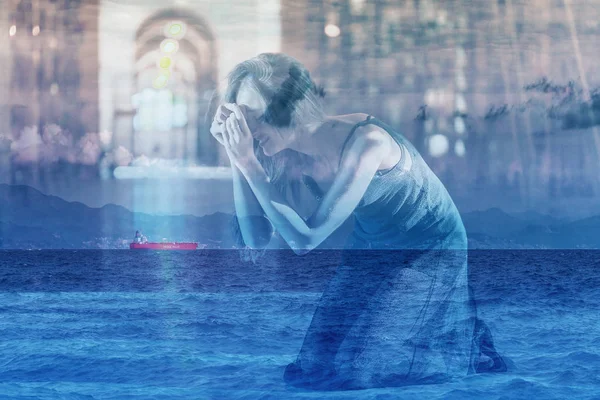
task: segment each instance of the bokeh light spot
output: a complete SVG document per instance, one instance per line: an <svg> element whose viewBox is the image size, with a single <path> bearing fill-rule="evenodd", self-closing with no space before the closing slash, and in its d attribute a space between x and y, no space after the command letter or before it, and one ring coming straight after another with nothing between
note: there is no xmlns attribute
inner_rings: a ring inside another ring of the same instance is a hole
<svg viewBox="0 0 600 400"><path fill-rule="evenodd" d="M454 129L456 133L461 135L465 133L466 128L464 120L462 117L455 117L454 122Z"/></svg>
<svg viewBox="0 0 600 400"><path fill-rule="evenodd" d="M329 25L326 25L324 30L326 35L333 38L339 36L341 32L339 27L337 25L331 24L327 24Z"/></svg>
<svg viewBox="0 0 600 400"><path fill-rule="evenodd" d="M463 141L460 139L456 141L454 148L455 153L459 156L462 157L465 155L466 151L465 145Z"/></svg>
<svg viewBox="0 0 600 400"><path fill-rule="evenodd" d="M426 120L424 125L426 133L428 133L428 134L432 132L434 128L434 122L431 118Z"/></svg>
<svg viewBox="0 0 600 400"><path fill-rule="evenodd" d="M467 56L465 51L463 47L458 47L456 50L456 66L460 68L465 67L467 63Z"/></svg>
<svg viewBox="0 0 600 400"><path fill-rule="evenodd" d="M439 134L434 134L429 139L429 151L432 157L439 157L447 153L449 149L449 142L446 136Z"/></svg>
<svg viewBox="0 0 600 400"><path fill-rule="evenodd" d="M173 24L169 27L169 33L175 36L181 33L182 29L181 25L177 23Z"/></svg>
<svg viewBox="0 0 600 400"><path fill-rule="evenodd" d="M465 98L461 93L456 94L455 102L456 110L460 112L461 113L466 113L467 111L467 106Z"/></svg>
<svg viewBox="0 0 600 400"><path fill-rule="evenodd" d="M160 74L153 82L153 86L155 89L159 89L163 88L167 85L169 76L165 74Z"/></svg>
<svg viewBox="0 0 600 400"><path fill-rule="evenodd" d="M162 69L169 69L172 65L172 60L170 57L164 56L166 57L162 57L159 61L159 67Z"/></svg>
<svg viewBox="0 0 600 400"><path fill-rule="evenodd" d="M350 0L350 5L354 12L358 13L362 11L363 11L365 4L365 0Z"/></svg>
<svg viewBox="0 0 600 400"><path fill-rule="evenodd" d="M170 39L164 39L160 46L163 53L172 54L173 54L178 51L179 45L179 44L176 40Z"/></svg>
<svg viewBox="0 0 600 400"><path fill-rule="evenodd" d="M173 21L171 22L170 22L165 25L164 32L165 36L172 38L182 38L185 33L185 25L183 22L179 21Z"/></svg>

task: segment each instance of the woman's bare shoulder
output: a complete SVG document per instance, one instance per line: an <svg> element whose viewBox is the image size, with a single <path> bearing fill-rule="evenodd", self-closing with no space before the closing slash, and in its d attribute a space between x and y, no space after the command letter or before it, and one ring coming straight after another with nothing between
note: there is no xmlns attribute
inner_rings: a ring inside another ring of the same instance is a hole
<svg viewBox="0 0 600 400"><path fill-rule="evenodd" d="M364 145L365 141L371 145L376 146L391 146L394 142L389 133L383 128L377 125L373 124L365 124L356 127L351 138L349 138L349 142L348 144L351 148L354 143L360 143Z"/></svg>
<svg viewBox="0 0 600 400"><path fill-rule="evenodd" d="M387 169L397 164L400 160L402 156L402 151L398 142L383 128L374 124L365 124L357 128L356 131L348 144L350 152L356 151L359 152L364 151L365 146L365 142L368 148L374 148L380 151L384 154L384 158L381 163L380 169Z"/></svg>

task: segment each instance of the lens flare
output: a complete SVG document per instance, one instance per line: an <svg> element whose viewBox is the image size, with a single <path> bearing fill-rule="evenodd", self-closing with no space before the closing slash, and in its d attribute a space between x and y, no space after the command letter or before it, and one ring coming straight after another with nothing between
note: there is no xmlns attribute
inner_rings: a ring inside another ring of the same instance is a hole
<svg viewBox="0 0 600 400"><path fill-rule="evenodd" d="M159 63L159 67L162 69L170 69L173 63L171 58L167 56L160 58Z"/></svg>
<svg viewBox="0 0 600 400"><path fill-rule="evenodd" d="M176 23L176 24L171 25L169 29L169 33L173 35L177 35L181 33L182 29L181 25Z"/></svg>
<svg viewBox="0 0 600 400"><path fill-rule="evenodd" d="M160 46L162 52L168 54L173 54L177 52L179 48L179 42L173 39L166 39L164 40L163 40Z"/></svg>
<svg viewBox="0 0 600 400"><path fill-rule="evenodd" d="M167 23L164 28L164 35L171 38L180 38L184 36L186 27L184 23L180 21L174 21Z"/></svg>

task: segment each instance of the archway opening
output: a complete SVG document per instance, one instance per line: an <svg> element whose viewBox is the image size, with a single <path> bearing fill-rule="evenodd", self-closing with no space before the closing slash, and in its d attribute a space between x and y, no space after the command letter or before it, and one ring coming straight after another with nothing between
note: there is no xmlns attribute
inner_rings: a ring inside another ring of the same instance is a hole
<svg viewBox="0 0 600 400"><path fill-rule="evenodd" d="M149 157L193 161L209 165L214 163L214 145L208 138L204 117L209 104L210 95L216 86L216 60L214 37L203 20L186 10L167 10L155 14L142 23L136 34L136 43L134 89L131 101L134 108L132 149L135 156L145 155Z"/></svg>

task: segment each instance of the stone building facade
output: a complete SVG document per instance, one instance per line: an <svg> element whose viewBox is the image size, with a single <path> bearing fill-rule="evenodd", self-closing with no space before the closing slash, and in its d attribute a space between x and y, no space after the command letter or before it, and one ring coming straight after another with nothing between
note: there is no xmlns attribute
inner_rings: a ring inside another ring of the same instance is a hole
<svg viewBox="0 0 600 400"><path fill-rule="evenodd" d="M548 118L548 110L565 99L569 80L582 90L574 99L574 104L590 104L590 95L600 84L595 46L600 29L600 3L596 1L560 0L546 1L497 0L455 1L411 0L401 2L384 0L307 0L303 2L282 0L283 49L305 62L327 89L331 113L366 112L379 116L404 133L418 148L432 167L457 195L467 191L470 196L500 191L520 197L531 206L556 196L593 197L600 193L600 180L595 172L600 165L600 135L596 126L565 129L564 120Z"/></svg>
<svg viewBox="0 0 600 400"><path fill-rule="evenodd" d="M226 73L238 62L265 51L283 51L303 61L326 90L328 113L368 112L379 117L406 134L457 197L506 193L521 198L528 207L562 197L592 198L600 193L600 179L595 172L600 165L600 133L595 120L594 89L600 86L596 50L600 24L600 1L568 0L458 0L450 1L416 0L399 1L383 0L178 0L169 3L138 0L56 0L52 1L0 0L0 58L6 68L0 78L0 135L16 141L25 126L57 124L79 139L90 133L108 133L103 151L107 153L121 149L132 156L174 160L203 165L227 165L226 155L210 135L204 119L212 93L224 83ZM552 118L549 112L571 101L572 107ZM0 157L0 172L10 167L8 157ZM0 137L0 154L6 146ZM576 115L582 109L589 115Z"/></svg>

